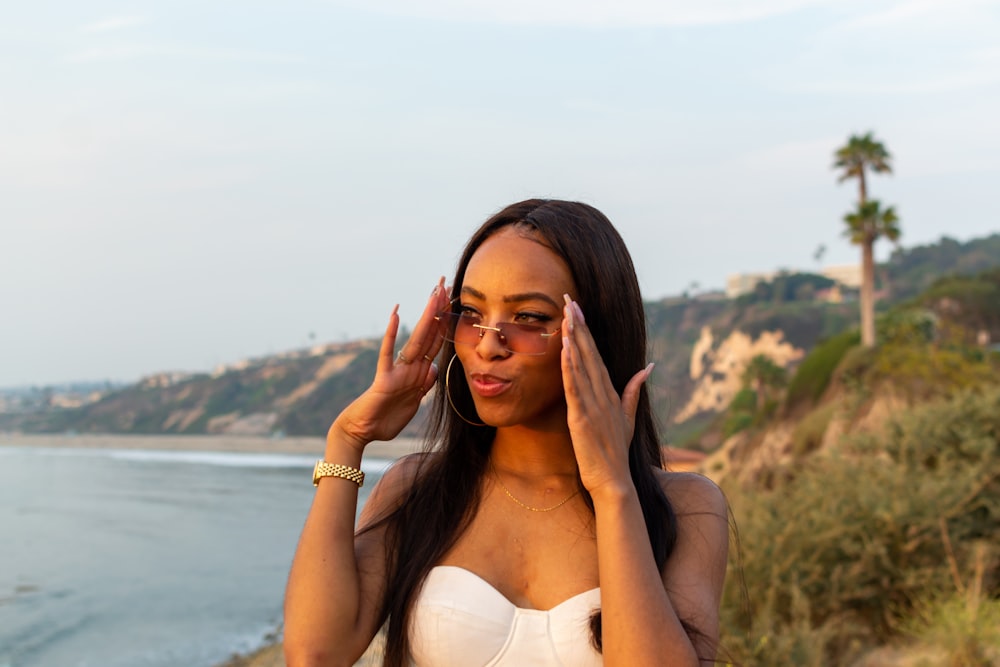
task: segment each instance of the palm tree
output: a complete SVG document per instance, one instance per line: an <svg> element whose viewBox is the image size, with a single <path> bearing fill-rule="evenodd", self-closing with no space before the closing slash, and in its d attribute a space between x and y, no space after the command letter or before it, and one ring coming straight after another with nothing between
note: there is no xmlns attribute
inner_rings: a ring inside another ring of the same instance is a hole
<svg viewBox="0 0 1000 667"><path fill-rule="evenodd" d="M861 331L862 345L872 348L875 344L874 307L874 253L873 249L875 241L883 237L895 242L900 236L899 219L892 206L883 210L878 199L859 203L857 210L844 216L847 227L843 232L853 244L860 245L862 249L862 271L860 291L861 323Z"/></svg>
<svg viewBox="0 0 1000 667"><path fill-rule="evenodd" d="M866 169L876 173L893 173L890 164L891 156L883 144L874 139L872 131L862 135L852 135L846 144L835 152L834 169L843 169L843 173L838 177L838 182L843 182L851 178L859 178L859 204L864 205L867 200L867 190L865 173Z"/></svg>
<svg viewBox="0 0 1000 667"><path fill-rule="evenodd" d="M883 144L875 139L871 131L863 135L852 135L844 146L836 150L833 168L843 170L837 181L842 182L851 178L857 178L859 183L859 195L857 212L844 216L849 228L844 232L855 243L862 246L862 277L860 291L862 342L865 347L873 347L875 343L874 320L874 271L873 244L880 234L870 235L863 228L855 229L850 219L857 218L861 227L867 226L872 210L868 208L866 169L876 173L891 173L891 156ZM895 231L894 241L899 235L899 228L894 226L898 220L893 212L892 224ZM878 225L872 220L873 230L877 230ZM873 212L880 213L877 205ZM886 212L892 211L891 206Z"/></svg>

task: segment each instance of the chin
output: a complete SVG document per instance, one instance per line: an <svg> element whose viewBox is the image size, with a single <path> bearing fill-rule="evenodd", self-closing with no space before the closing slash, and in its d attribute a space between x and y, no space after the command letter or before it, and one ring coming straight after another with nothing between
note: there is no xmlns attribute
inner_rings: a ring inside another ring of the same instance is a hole
<svg viewBox="0 0 1000 667"><path fill-rule="evenodd" d="M553 410L540 412L534 411L530 413L516 409L503 409L507 406L476 405L479 420L489 426L497 428L513 427L518 426L542 431L563 430L568 429L565 402Z"/></svg>

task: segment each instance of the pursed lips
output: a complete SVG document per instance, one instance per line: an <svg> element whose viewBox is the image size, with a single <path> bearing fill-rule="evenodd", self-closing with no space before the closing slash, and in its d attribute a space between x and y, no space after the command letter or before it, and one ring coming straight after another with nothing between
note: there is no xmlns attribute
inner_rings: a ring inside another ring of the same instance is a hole
<svg viewBox="0 0 1000 667"><path fill-rule="evenodd" d="M511 384L510 380L489 374L479 373L472 373L471 378L472 388L480 395L486 397L491 397L496 396L504 392Z"/></svg>

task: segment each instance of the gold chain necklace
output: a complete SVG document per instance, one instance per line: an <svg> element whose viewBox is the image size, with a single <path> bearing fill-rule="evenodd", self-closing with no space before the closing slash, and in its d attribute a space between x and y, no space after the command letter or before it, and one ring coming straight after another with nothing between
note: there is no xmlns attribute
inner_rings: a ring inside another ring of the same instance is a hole
<svg viewBox="0 0 1000 667"><path fill-rule="evenodd" d="M518 505L525 509L535 512L548 512L556 509L564 505L580 493L579 488L566 498L555 505L545 508L537 508L526 504L515 497L503 483L495 467L491 457L490 462L492 472L498 483L507 496Z"/></svg>

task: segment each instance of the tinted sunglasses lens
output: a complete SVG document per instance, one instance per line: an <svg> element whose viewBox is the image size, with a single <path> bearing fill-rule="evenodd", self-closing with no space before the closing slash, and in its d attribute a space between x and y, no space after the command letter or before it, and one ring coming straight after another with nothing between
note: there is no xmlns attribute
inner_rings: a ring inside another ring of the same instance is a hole
<svg viewBox="0 0 1000 667"><path fill-rule="evenodd" d="M544 329L539 327L511 324L500 325L500 327L506 340L506 347L513 352L525 354L541 354L546 351L548 338Z"/></svg>
<svg viewBox="0 0 1000 667"><path fill-rule="evenodd" d="M500 330L499 334L492 330L479 328L473 319L454 312L439 313L440 334L445 339L456 344L477 346L482 336L491 333L499 336L504 347L510 352L533 355L543 354L547 351L548 339L552 335L543 328L527 325L505 323L498 326Z"/></svg>
<svg viewBox="0 0 1000 667"><path fill-rule="evenodd" d="M446 340L458 344L468 344L475 345L479 339L479 330L474 327L472 320L458 313L450 312L444 312L439 314L438 319L440 323L440 334Z"/></svg>

